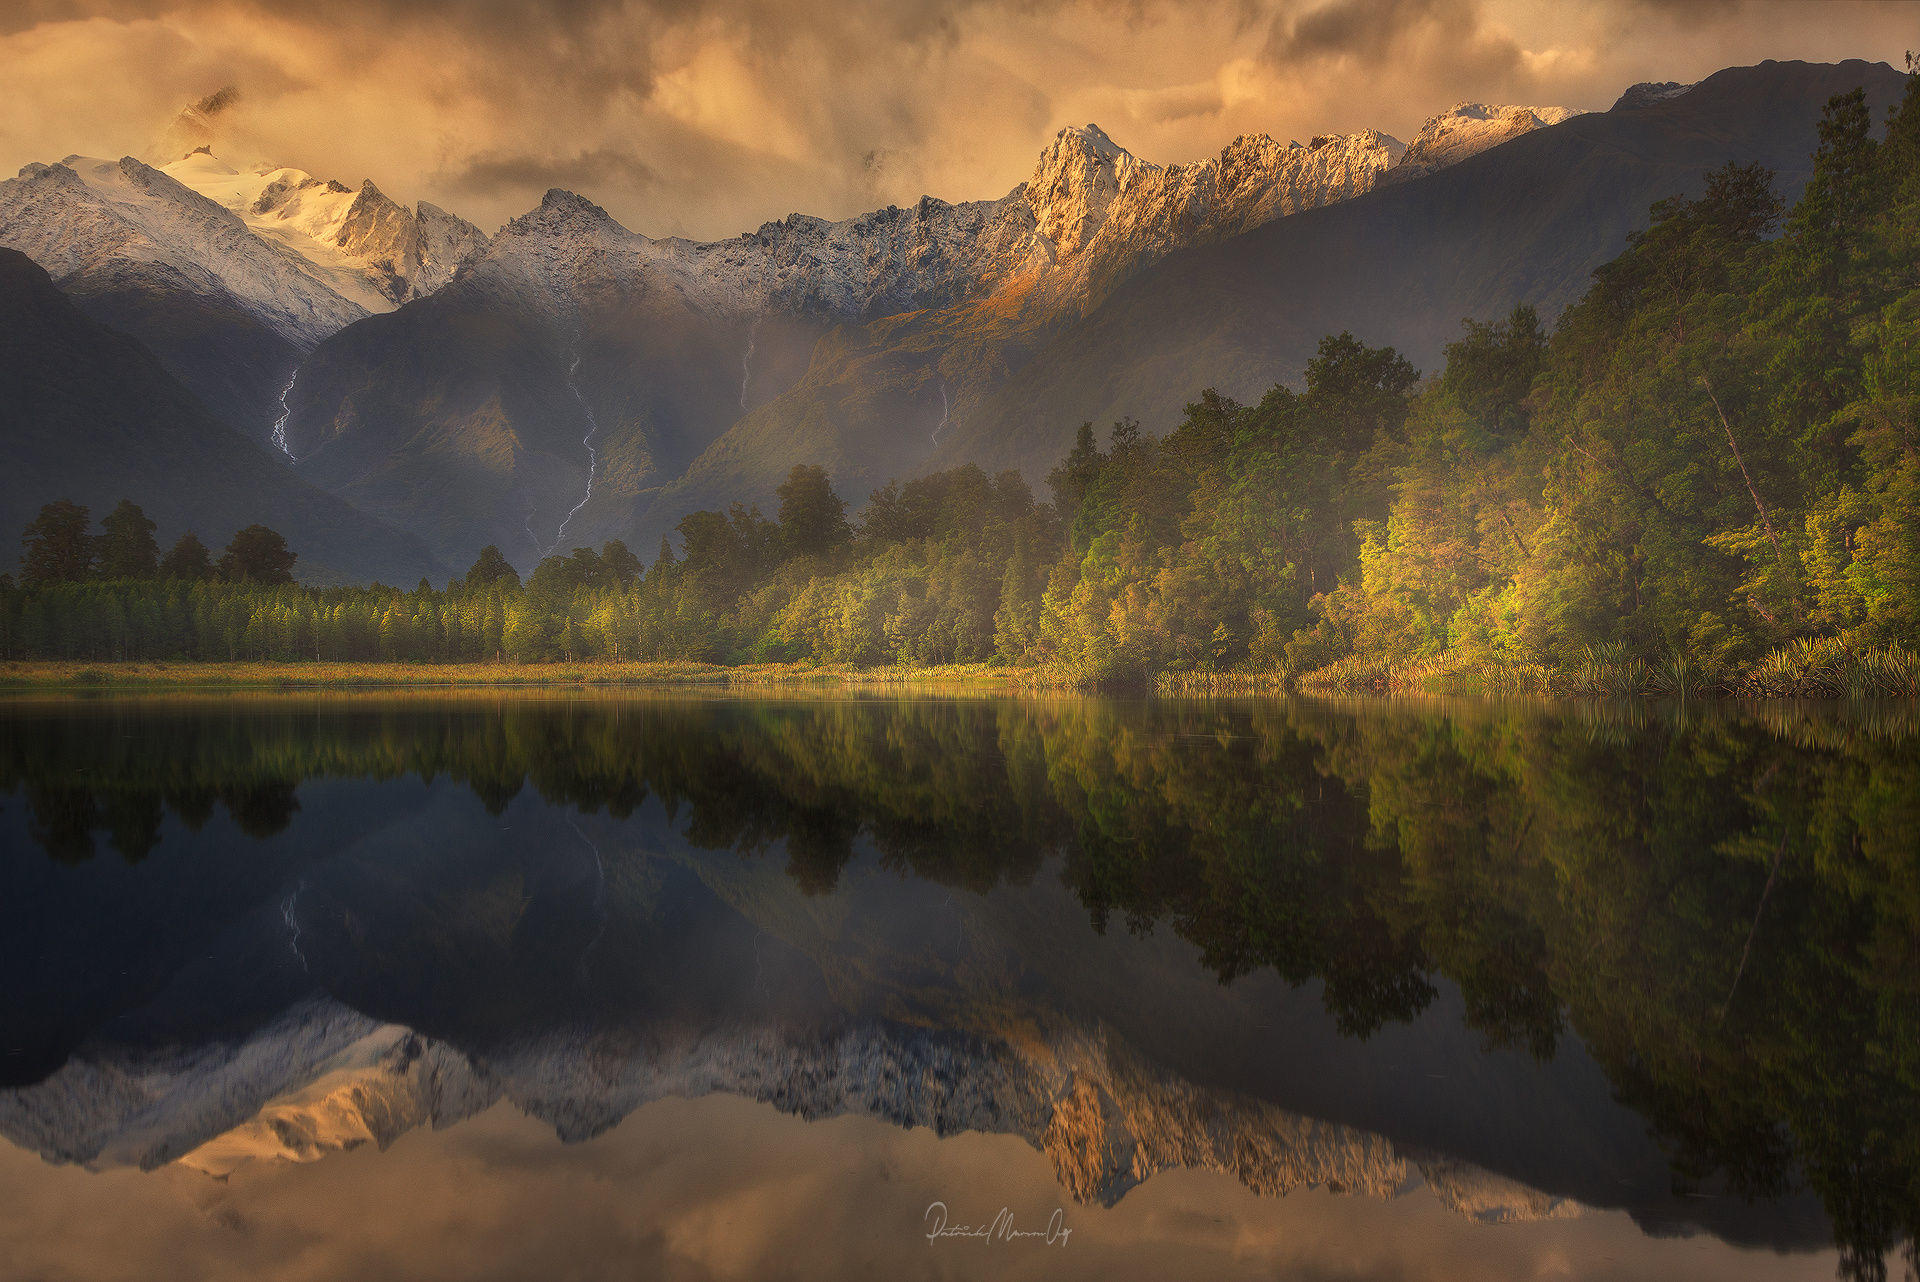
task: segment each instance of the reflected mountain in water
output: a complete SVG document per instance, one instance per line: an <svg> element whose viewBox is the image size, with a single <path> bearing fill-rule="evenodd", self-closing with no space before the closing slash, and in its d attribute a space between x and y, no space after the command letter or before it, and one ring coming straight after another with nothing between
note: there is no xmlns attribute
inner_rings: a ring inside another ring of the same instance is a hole
<svg viewBox="0 0 1920 1282"><path fill-rule="evenodd" d="M601 1038L556 1039L479 1059L395 1025L382 1025L336 1002L305 1003L243 1041L166 1056L75 1060L45 1082L0 1100L0 1133L54 1161L153 1168L171 1161L222 1178L251 1160L310 1161L367 1143L383 1148L416 1126L451 1126L502 1100L552 1125L563 1141L589 1140L651 1100L725 1093L755 1099L810 1120L854 1114L948 1134L971 1131L1019 1136L1050 1159L1064 1189L1076 1200L1110 1205L1161 1169L1192 1168L1229 1173L1257 1194L1278 1195L1303 1186L1389 1198L1425 1184L1456 1212L1489 1222L1566 1217L1582 1207L1451 1159L1408 1157L1382 1136L1290 1113L1244 1097L1204 1090L1153 1069L1111 1042L1052 1042L1024 1047L889 1023L872 1023L815 1041L745 1030L622 1055Z"/></svg>
<svg viewBox="0 0 1920 1282"><path fill-rule="evenodd" d="M150 1167L178 1160L218 1175L253 1157L304 1158L458 1120L503 1099L576 1141L601 1133L651 1099L726 1091L811 1119L855 1112L910 1126L1016 1134L1046 1154L1073 1197L1106 1204L1170 1166L1224 1170L1261 1193L1314 1184L1384 1196L1424 1183L1461 1212L1496 1221L1621 1206L1648 1228L1792 1248L1840 1241L1850 1270L1868 1276L1914 1220L1920 924L1920 753L1902 714L1605 712L1534 707L844 700L266 698L9 704L0 719L4 1069L0 1133L57 1161Z"/></svg>

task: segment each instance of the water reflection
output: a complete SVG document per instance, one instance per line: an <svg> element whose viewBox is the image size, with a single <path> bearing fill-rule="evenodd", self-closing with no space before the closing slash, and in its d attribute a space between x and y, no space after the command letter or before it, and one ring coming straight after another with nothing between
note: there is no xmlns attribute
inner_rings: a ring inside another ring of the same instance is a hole
<svg viewBox="0 0 1920 1282"><path fill-rule="evenodd" d="M1218 1171L1258 1195L1309 1186L1389 1196L1416 1188L1468 1217L1517 1222L1621 1207L1644 1228L1799 1251L1837 1240L1846 1273L1877 1276L1920 1208L1920 738L1908 713L1307 704L528 697L19 701L0 707L0 1029L0 1134L56 1162L230 1173L259 1156L306 1159L479 1115L503 1100L571 1141L604 1134L652 1101L731 1094L810 1119L850 1114L933 1130L1017 1137L1041 1152L1071 1199L1117 1208L1166 1170Z"/></svg>

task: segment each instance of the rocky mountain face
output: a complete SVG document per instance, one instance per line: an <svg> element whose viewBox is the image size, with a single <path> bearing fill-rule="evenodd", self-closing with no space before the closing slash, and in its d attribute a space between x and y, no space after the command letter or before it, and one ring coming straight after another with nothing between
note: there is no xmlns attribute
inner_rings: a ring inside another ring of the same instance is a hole
<svg viewBox="0 0 1920 1282"><path fill-rule="evenodd" d="M1629 87L1614 104L1613 110L1629 110L1653 105L1681 95L1692 89L1694 85L1669 82L1642 82Z"/></svg>
<svg viewBox="0 0 1920 1282"><path fill-rule="evenodd" d="M262 521L287 534L304 577L320 582L356 581L372 575L407 584L441 569L415 537L353 510L338 498L310 486L258 443L220 422L138 342L91 319L32 261L15 251L0 248L0 437L7 441L7 466L0 478L0 527L19 531L47 501L66 498L91 507L99 517L122 498L132 498L158 523L162 546L190 529L216 551L240 527Z"/></svg>
<svg viewBox="0 0 1920 1282"><path fill-rule="evenodd" d="M1077 424L1132 416L1161 431L1206 387L1245 401L1256 399L1273 383L1296 379L1322 336L1347 330L1371 344L1390 344L1430 371L1465 318L1493 319L1528 301L1549 321L1585 291L1593 269L1617 254L1657 199L1699 191L1708 172L1729 162L1762 164L1774 172L1777 191L1792 201L1809 178L1822 110L1831 96L1864 87L1875 120L1883 120L1904 89L1905 77L1886 65L1854 61L1836 64L1775 63L1725 70L1689 88L1633 93L1619 107L1539 129L1418 179L1391 183L1330 209L1304 211L1226 242L1184 250L1140 274L1098 309L1059 331L986 397L966 406L923 465L937 468L967 461L1039 476L1070 447Z"/></svg>
<svg viewBox="0 0 1920 1282"><path fill-rule="evenodd" d="M1216 156L1191 165L1160 166L1137 159L1092 125L1062 131L1044 154L1024 190L1055 277L1043 287L1066 309L1087 310L1136 271L1182 247L1224 239L1298 211L1333 204L1370 190L1403 159L1404 148L1397 140L1376 131L1313 138L1310 144L1282 143L1265 134L1243 135Z"/></svg>
<svg viewBox="0 0 1920 1282"><path fill-rule="evenodd" d="M1024 362L1045 334L1089 312L1138 272L1181 248L1218 241L1294 213L1346 200L1377 187L1403 157L1400 143L1373 131L1288 144L1248 135L1198 164L1162 166L1139 159L1092 125L1062 130L1038 158L1030 179L997 201L950 204L932 198L834 223L797 215L723 242L658 241L628 230L581 196L557 191L503 229L440 295L334 337L303 366L286 421L290 449L322 484L391 519L410 521L455 563L494 543L523 566L559 548L614 537L647 541L702 502L763 499L795 461L826 462L851 495L922 462L955 412Z"/></svg>

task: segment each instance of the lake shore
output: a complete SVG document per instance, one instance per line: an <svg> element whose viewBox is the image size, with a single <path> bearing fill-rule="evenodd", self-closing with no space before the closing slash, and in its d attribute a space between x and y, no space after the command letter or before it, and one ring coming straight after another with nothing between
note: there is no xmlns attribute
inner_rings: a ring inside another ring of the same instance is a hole
<svg viewBox="0 0 1920 1282"><path fill-rule="evenodd" d="M1852 699L1910 701L1920 694L1920 660L1901 646L1882 647L1855 655L1818 644L1782 648L1751 669L1727 672L1614 657L1570 667L1474 664L1448 656L1402 663L1347 658L1294 678L1280 672L1192 671L1163 673L1143 681L1100 683L1065 669L985 664L855 666L806 663L717 664L667 661L497 662L217 661L180 660L76 661L26 660L0 662L0 693L42 691L672 688L721 690L824 689L1153 694L1169 697L1248 697L1296 693L1324 697L1519 697L1557 699Z"/></svg>
<svg viewBox="0 0 1920 1282"><path fill-rule="evenodd" d="M1046 670L975 664L919 667L899 666L868 668L794 664L723 665L665 662L500 663L125 661L21 661L0 663L0 692L50 690L237 689L330 689L593 687L643 686L648 687L739 688L812 686L973 688L995 690L1066 689L1074 684L1068 676Z"/></svg>

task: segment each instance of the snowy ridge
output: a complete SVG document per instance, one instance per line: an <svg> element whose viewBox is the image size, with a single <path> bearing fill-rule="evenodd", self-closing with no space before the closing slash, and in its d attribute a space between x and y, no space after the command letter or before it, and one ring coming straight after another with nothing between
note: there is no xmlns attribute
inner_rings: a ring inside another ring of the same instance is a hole
<svg viewBox="0 0 1920 1282"><path fill-rule="evenodd" d="M256 236L238 215L130 156L117 162L74 156L54 165L30 164L16 178L0 183L0 243L29 255L68 290L106 282L185 291L209 297L229 298L304 349L369 313L366 305L342 295L326 272L295 251Z"/></svg>
<svg viewBox="0 0 1920 1282"><path fill-rule="evenodd" d="M1042 152L1029 179L999 200L950 203L927 196L910 208L891 207L835 222L797 214L725 241L655 240L628 230L583 196L555 189L535 210L509 224L479 261L557 300L589 287L672 288L700 310L719 316L752 317L773 313L857 321L968 302L1016 285L1035 289L1048 311L1085 310L1127 276L1179 248L1234 236L1283 216L1359 196L1388 178L1425 173L1576 113L1566 108L1489 107L1465 103L1429 121L1413 148L1373 129L1282 144L1266 134L1242 135L1215 156L1189 165L1163 165L1141 160L1093 124L1062 129Z"/></svg>
<svg viewBox="0 0 1920 1282"><path fill-rule="evenodd" d="M136 266L155 287L229 296L304 350L365 314L384 311L444 287L465 264L500 259L501 274L568 311L581 284L672 289L708 315L741 318L773 314L860 321L981 299L1014 285L1035 289L1047 313L1083 311L1132 273L1181 247L1236 235L1279 217L1360 195L1387 178L1423 173L1572 114L1568 109L1462 105L1428 122L1411 148L1372 130L1283 144L1262 133L1234 139L1218 156L1182 166L1142 161L1094 125L1063 128L1040 154L1030 179L998 200L951 203L931 197L833 222L799 213L723 242L654 240L625 229L586 199L558 190L491 241L479 228L424 201L408 210L367 181L357 189L281 165L229 165L205 143L156 170L131 157L117 162L72 157L58 165L31 165L0 187L0 243L26 252L67 286ZM211 140L219 103L212 99L183 111L174 134Z"/></svg>
<svg viewBox="0 0 1920 1282"><path fill-rule="evenodd" d="M1396 170L1395 178L1417 177L1457 163L1490 148L1542 127L1558 124L1584 112L1567 107L1535 107L1462 103L1429 119L1408 147Z"/></svg>
<svg viewBox="0 0 1920 1282"><path fill-rule="evenodd" d="M797 214L743 236L714 243L650 239L623 227L602 209L572 192L550 191L538 209L506 225L478 266L547 295L556 311L585 286L646 287L642 278L677 291L709 314L741 318L776 313L860 321L982 298L1014 283L1039 284L1059 306L1085 306L1098 288L1183 245L1234 234L1273 218L1347 198L1371 187L1400 154L1397 142L1373 132L1284 146L1262 135L1238 139L1219 156L1190 166L1161 166L1138 160L1093 126L1064 129L1041 155L1031 179L998 201L951 204L928 196L909 209L893 207L837 222Z"/></svg>

